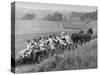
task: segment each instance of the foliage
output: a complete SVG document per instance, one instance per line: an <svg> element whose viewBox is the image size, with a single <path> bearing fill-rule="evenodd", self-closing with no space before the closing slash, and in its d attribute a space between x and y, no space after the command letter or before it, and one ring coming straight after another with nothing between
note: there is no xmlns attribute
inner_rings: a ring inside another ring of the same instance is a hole
<svg viewBox="0 0 100 75"><path fill-rule="evenodd" d="M84 15L80 17L82 21L89 20L95 20L93 21L97 20L97 11L92 12L86 13Z"/></svg>
<svg viewBox="0 0 100 75"><path fill-rule="evenodd" d="M53 60L49 59L51 60L44 63L46 64L42 65L42 68L41 66L39 71L41 72L48 71L57 71L66 70L79 69L83 69L96 68L97 66L97 59L96 52L97 54L96 50L97 46L96 48L96 44L93 44L89 47L86 46L86 48L82 47L83 48L79 48L79 51L77 48L75 51L65 52L66 53L62 56L58 55L60 56L57 56L53 57Z"/></svg>
<svg viewBox="0 0 100 75"><path fill-rule="evenodd" d="M59 21L63 20L63 15L61 13L57 12L53 13L55 14L50 14L46 15L44 19L46 20L55 21Z"/></svg>
<svg viewBox="0 0 100 75"><path fill-rule="evenodd" d="M29 13L25 14L22 18L22 20L31 20L35 18L37 16L33 13Z"/></svg>
<svg viewBox="0 0 100 75"><path fill-rule="evenodd" d="M92 39L90 43L83 44L83 46L77 46L79 47L74 50L73 49L70 51L69 51L66 49L63 54L60 54L48 57L48 58L38 64L34 63L30 65L32 66L28 66L28 64L31 64L29 63L24 63L27 64L27 66L26 66L22 64L24 68L17 68L17 67L16 65L16 70L19 70L21 72L39 72L50 71L54 71L69 70L82 69L97 68L97 41L95 38L93 41ZM27 69L25 71L25 68L29 68ZM30 62L32 63L31 60Z"/></svg>

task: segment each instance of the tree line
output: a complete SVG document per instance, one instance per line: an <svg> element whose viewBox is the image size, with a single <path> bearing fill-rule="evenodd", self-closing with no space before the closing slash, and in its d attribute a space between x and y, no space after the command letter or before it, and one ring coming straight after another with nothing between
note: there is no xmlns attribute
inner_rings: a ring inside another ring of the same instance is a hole
<svg viewBox="0 0 100 75"><path fill-rule="evenodd" d="M59 12L54 12L53 14L48 13L46 16L43 17L42 19L44 20L48 20L48 21L61 21L64 20L64 16L67 16L62 14L62 13ZM97 20L97 10L93 12L87 12L87 13L83 13L79 16L76 15L76 17L79 17L81 21L87 21L88 20L89 21L93 20L93 21ZM34 19L37 15L33 13L27 13L24 16L22 16L22 18L21 18L22 20L31 20ZM77 12L78 14L80 14L79 12ZM70 14L71 16L72 14ZM76 12L75 12L76 13ZM72 18L73 18L73 17Z"/></svg>

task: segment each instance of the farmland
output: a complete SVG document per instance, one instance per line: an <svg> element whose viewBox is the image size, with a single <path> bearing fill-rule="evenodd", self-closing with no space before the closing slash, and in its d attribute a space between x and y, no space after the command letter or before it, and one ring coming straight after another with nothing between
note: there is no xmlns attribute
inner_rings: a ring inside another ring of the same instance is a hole
<svg viewBox="0 0 100 75"><path fill-rule="evenodd" d="M35 63L31 64L21 65L16 67L16 73L20 73L33 72L39 72L50 71L54 71L69 70L73 70L82 69L97 68L97 40L95 40L97 39L93 40L89 43L86 43L88 44L81 46L83 47L79 46L78 47L78 48L74 50L68 51L69 50L65 50L65 51L62 55L55 57L57 56L50 57L47 59L43 61L39 64L33 64Z"/></svg>
<svg viewBox="0 0 100 75"><path fill-rule="evenodd" d="M93 34L96 35L97 31L96 33L97 29L97 25L96 22L91 23L93 24L87 25L86 23L82 22L83 23L79 22L72 23L62 22L49 21L37 20L17 20L15 26L15 51L16 55L14 56L17 56L19 51L24 49L26 46L25 42L28 40L30 40L34 38L36 38L40 36L47 36L53 33L59 34L63 31L68 32L66 33L71 34L79 31L80 30L87 30L85 29L92 26L94 30L95 33Z"/></svg>
<svg viewBox="0 0 100 75"><path fill-rule="evenodd" d="M69 5L63 4L65 5L55 4L39 3L19 2L15 2L11 3L11 71L15 73L21 73L40 72L59 71L72 70L89 69L93 69L98 67L97 59L98 41L98 16L98 10L96 6L83 6L73 5Z"/></svg>
<svg viewBox="0 0 100 75"><path fill-rule="evenodd" d="M49 57L49 58L43 61L39 64L24 64L16 67L16 73L29 72L34 72L51 71L64 70L77 69L96 68L97 66L97 39L96 37L94 41L93 39L90 43L86 43L88 44L81 46L83 47L79 46L75 50L67 51L69 50L65 50L65 51L61 56L63 57L59 57L52 56L54 57ZM56 33L54 34L59 34L63 31L67 32L70 36L72 33L79 32L81 30L87 31L86 30L89 28L93 27L93 30L94 34L92 35L97 35L97 23L96 21L89 23L91 24L87 24L84 22L71 22L69 23L64 21L60 22L51 21L35 20L18 20L16 21L15 30L15 56L17 57L19 52L24 49L26 48L26 46L25 42L28 40L30 40L34 38L38 38L40 36L49 36L51 34ZM55 67L52 67L52 65L55 65Z"/></svg>

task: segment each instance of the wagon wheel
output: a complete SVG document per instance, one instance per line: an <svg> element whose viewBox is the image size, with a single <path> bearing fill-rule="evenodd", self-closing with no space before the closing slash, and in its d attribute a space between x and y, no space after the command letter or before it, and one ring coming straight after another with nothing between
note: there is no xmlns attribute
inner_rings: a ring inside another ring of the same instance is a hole
<svg viewBox="0 0 100 75"><path fill-rule="evenodd" d="M51 56L51 52L49 48L47 52L47 57L50 57Z"/></svg>
<svg viewBox="0 0 100 75"><path fill-rule="evenodd" d="M32 52L30 57L33 62L35 62L36 58L36 53L34 52Z"/></svg>
<svg viewBox="0 0 100 75"><path fill-rule="evenodd" d="M40 55L39 54L38 59L39 64L42 60L43 62L44 57L43 53L42 55Z"/></svg>
<svg viewBox="0 0 100 75"><path fill-rule="evenodd" d="M45 50L44 55L45 58L44 59L48 58L48 52L49 51Z"/></svg>
<svg viewBox="0 0 100 75"><path fill-rule="evenodd" d="M56 54L61 53L60 45L59 44L56 48L57 52L58 53Z"/></svg>
<svg viewBox="0 0 100 75"><path fill-rule="evenodd" d="M59 53L63 53L62 45L59 45Z"/></svg>
<svg viewBox="0 0 100 75"><path fill-rule="evenodd" d="M51 55L51 49L48 49L48 57L52 56Z"/></svg>

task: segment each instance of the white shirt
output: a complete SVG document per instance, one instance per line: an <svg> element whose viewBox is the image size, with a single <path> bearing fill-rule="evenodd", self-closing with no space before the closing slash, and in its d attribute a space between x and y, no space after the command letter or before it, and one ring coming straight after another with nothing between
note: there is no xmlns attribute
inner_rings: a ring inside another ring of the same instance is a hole
<svg viewBox="0 0 100 75"><path fill-rule="evenodd" d="M53 42L54 41L50 38L47 40L51 43L49 43L51 49L54 49Z"/></svg>
<svg viewBox="0 0 100 75"><path fill-rule="evenodd" d="M31 43L28 43L27 46L28 51L31 47Z"/></svg>

